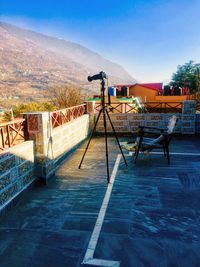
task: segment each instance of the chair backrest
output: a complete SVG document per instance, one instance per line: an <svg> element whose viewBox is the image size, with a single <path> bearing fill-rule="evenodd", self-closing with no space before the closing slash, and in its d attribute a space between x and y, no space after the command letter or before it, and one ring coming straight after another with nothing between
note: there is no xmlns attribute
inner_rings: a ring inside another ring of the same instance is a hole
<svg viewBox="0 0 200 267"><path fill-rule="evenodd" d="M167 146L169 146L169 142L170 143L174 133L174 130L178 120L177 116L173 115L172 116L171 118L170 116L169 122L167 128L167 135L165 135L164 141Z"/></svg>
<svg viewBox="0 0 200 267"><path fill-rule="evenodd" d="M167 131L163 131L163 133L159 136L156 138L151 140L148 144L148 146L152 146L152 147L157 144L162 144L169 145L170 141L171 141L172 137L176 124L178 120L178 118L174 115L173 114L171 118L170 116L169 122L167 126Z"/></svg>
<svg viewBox="0 0 200 267"><path fill-rule="evenodd" d="M178 120L177 116L173 115L172 116L169 120L169 122L167 128L167 132L168 134L172 134L176 125L176 124Z"/></svg>

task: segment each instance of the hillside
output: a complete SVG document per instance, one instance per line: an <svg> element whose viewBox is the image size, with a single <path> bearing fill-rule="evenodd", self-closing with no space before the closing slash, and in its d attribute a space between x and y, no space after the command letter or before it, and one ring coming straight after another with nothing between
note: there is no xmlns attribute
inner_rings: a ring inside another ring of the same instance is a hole
<svg viewBox="0 0 200 267"><path fill-rule="evenodd" d="M132 83L135 81L121 66L110 61L104 58L98 54L78 44L68 41L63 40L20 28L9 24L0 22L0 97L6 97L16 95L25 98L32 99L45 95L45 91L51 86L55 86L59 84L77 84L84 88L91 88L95 85L87 82L87 78L88 74L95 74L102 70L106 72L109 77L109 83Z"/></svg>

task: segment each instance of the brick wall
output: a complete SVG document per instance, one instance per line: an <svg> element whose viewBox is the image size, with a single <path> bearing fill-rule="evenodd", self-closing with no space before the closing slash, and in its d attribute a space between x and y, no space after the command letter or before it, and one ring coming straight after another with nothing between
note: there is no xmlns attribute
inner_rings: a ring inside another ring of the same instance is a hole
<svg viewBox="0 0 200 267"><path fill-rule="evenodd" d="M172 115L176 115L179 119L176 127L176 133L187 134L195 134L195 131L199 130L199 116L196 115L196 108L194 100L188 100L183 102L183 108L182 113L130 113L124 114L120 113L116 114L110 113L110 117L116 131L122 133L136 133L138 130L138 126L147 126L162 127L166 127L168 123L169 119ZM97 126L97 132L104 132L103 121L103 116L101 116L99 122ZM107 118L108 132L113 132L111 127L108 119ZM196 120L196 125L194 124ZM94 115L97 116L97 114Z"/></svg>
<svg viewBox="0 0 200 267"><path fill-rule="evenodd" d="M182 123L181 128L182 126L181 133L184 134L195 134L195 129L196 111L196 101L193 100L183 101L182 119Z"/></svg>
<svg viewBox="0 0 200 267"><path fill-rule="evenodd" d="M143 114L110 114L110 117L115 128L116 132L125 133L136 133L138 130L138 126L145 126L162 127L166 127L168 123L169 119L172 114L171 115L167 114L155 113L147 113ZM176 113L178 114L173 114L176 115L179 119L179 120L176 127L176 131L177 133L181 133L181 128L182 114ZM101 117L97 126L97 132L102 132L104 131L103 122L103 117ZM108 132L112 132L112 128L111 127L108 119L107 118Z"/></svg>
<svg viewBox="0 0 200 267"><path fill-rule="evenodd" d="M89 114L86 114L71 121L55 128L52 128L51 117L49 112L41 112L37 113L27 113L26 115L29 138L35 141L36 159L36 175L42 179L45 184L49 178L53 177L55 171L56 165L60 158L71 150L86 138L88 134L90 121L89 118Z"/></svg>
<svg viewBox="0 0 200 267"><path fill-rule="evenodd" d="M196 114L196 120L194 121L196 121L195 125L196 129L196 134L199 135L200 135L200 114Z"/></svg>
<svg viewBox="0 0 200 267"><path fill-rule="evenodd" d="M52 145L54 157L56 158L67 152L77 145L79 143L85 139L88 135L89 119L89 115L84 115L72 121L56 128L52 130L53 147Z"/></svg>
<svg viewBox="0 0 200 267"><path fill-rule="evenodd" d="M0 211L14 198L20 193L24 190L33 182L35 178L34 173L34 146L33 141L28 141L11 148L4 153L0 153Z"/></svg>

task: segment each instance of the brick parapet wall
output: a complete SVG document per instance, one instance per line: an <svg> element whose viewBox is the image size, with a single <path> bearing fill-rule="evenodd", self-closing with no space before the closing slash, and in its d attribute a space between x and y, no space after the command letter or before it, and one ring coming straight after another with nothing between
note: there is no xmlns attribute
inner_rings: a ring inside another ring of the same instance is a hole
<svg viewBox="0 0 200 267"><path fill-rule="evenodd" d="M194 100L186 100L188 101L184 101L183 106L182 114L182 118L181 133L184 134L195 134L195 130L196 112L196 101Z"/></svg>
<svg viewBox="0 0 200 267"><path fill-rule="evenodd" d="M54 176L56 164L60 157L67 153L71 150L86 138L88 134L90 121L89 118L89 114L86 114L70 122L64 124L55 128L52 128L51 117L49 112L42 112L40 113L27 113L25 116L27 120L27 126L29 138L35 141L36 159L36 175L40 178L46 183L50 178Z"/></svg>
<svg viewBox="0 0 200 267"><path fill-rule="evenodd" d="M52 130L52 145L53 155L56 159L57 158L63 155L63 153L69 152L69 151L88 136L89 124L89 115L84 115L72 121L56 128ZM49 151L49 154L51 154L51 151Z"/></svg>
<svg viewBox="0 0 200 267"><path fill-rule="evenodd" d="M4 153L0 154L0 211L14 198L27 188L35 179L34 170L34 165L35 161L34 154L34 146L33 141L27 141L23 143L15 146L9 149Z"/></svg>
<svg viewBox="0 0 200 267"><path fill-rule="evenodd" d="M197 123L195 123L196 133L198 135L200 135L200 114L196 114L196 118L195 122Z"/></svg>
<svg viewBox="0 0 200 267"><path fill-rule="evenodd" d="M183 102L183 109L182 113L129 113L125 114L119 113L118 114L110 113L110 117L115 128L116 132L125 133L136 133L138 130L138 126L147 126L162 127L166 127L168 123L169 119L172 115L176 115L179 119L176 127L176 133L187 134L195 134L196 131L199 131L199 127L200 121L196 121L200 118L195 114L196 110L195 105L195 100L188 100ZM97 132L104 132L103 121L103 116L101 116L98 123L97 128ZM113 132L111 127L108 119L107 118L108 132ZM97 116L97 114L94 115Z"/></svg>
<svg viewBox="0 0 200 267"><path fill-rule="evenodd" d="M150 113L152 114L145 113L147 114L119 114L121 115L115 114L110 114L110 117L115 128L116 132L125 133L135 133L138 131L138 127L141 126L165 127L167 126L169 119L170 116L168 114L154 113ZM176 132L181 133L181 119L182 115L178 113L177 114L173 114L179 118L178 124L177 122ZM104 131L103 122L103 117L101 117L97 126L97 132L102 132ZM107 118L108 132L112 132L112 128L111 127L108 119Z"/></svg>

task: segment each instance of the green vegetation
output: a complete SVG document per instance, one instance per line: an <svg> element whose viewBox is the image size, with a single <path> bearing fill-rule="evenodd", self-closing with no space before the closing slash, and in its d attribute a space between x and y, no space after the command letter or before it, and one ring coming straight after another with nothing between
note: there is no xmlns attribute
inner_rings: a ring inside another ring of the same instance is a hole
<svg viewBox="0 0 200 267"><path fill-rule="evenodd" d="M62 109L81 104L84 102L86 96L82 93L81 89L76 86L71 85L68 85L64 86L57 86L52 88L47 92L46 97L50 100L47 102L38 102L18 103L14 105L13 102L6 105L4 114L1 116L0 121L1 122L11 121L13 117L16 118L22 117L22 114L28 112L37 112L50 111Z"/></svg>
<svg viewBox="0 0 200 267"><path fill-rule="evenodd" d="M175 74L174 72L172 76L172 81L169 83L172 85L176 84L178 86L182 87L186 87L190 88L190 92L195 94L198 95L200 94L200 64L198 63L193 63L195 62L191 60L183 65L179 65Z"/></svg>
<svg viewBox="0 0 200 267"><path fill-rule="evenodd" d="M51 103L47 102L40 103L36 102L32 102L25 104L21 104L17 106L13 109L13 111L16 116L20 116L20 113L28 112L39 111L39 112L46 111L51 111L55 110L55 105L54 107Z"/></svg>
<svg viewBox="0 0 200 267"><path fill-rule="evenodd" d="M18 118L22 117L22 113L30 112L34 112L34 111L38 112L47 111L52 111L56 109L54 105L48 102L41 103L33 102L29 102L31 103L23 104L19 104L13 107L14 108L8 111L5 111L3 116L2 117L2 121L11 121L12 119L12 112L14 118Z"/></svg>

